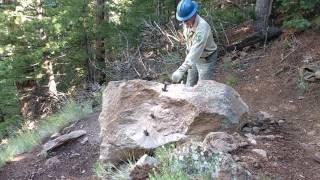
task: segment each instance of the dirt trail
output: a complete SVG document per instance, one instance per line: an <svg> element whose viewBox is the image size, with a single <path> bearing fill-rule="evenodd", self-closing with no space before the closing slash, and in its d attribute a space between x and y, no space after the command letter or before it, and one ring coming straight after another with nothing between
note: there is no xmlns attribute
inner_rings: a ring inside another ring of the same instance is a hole
<svg viewBox="0 0 320 180"><path fill-rule="evenodd" d="M320 33L306 32L298 36L283 40L279 39L271 43L265 48L252 48L243 53L235 68L230 69L226 68L225 63L220 62L217 74L217 81L227 83L232 75L236 79L234 88L238 91L251 108L252 118L258 111L264 111L274 115L273 119L283 123L270 126L268 131L259 132L258 135L278 135L284 138L266 139L258 140L257 145L236 151L232 154L240 161L244 161L251 172L265 179L320 179L320 164L313 159L314 153L320 151L320 113L319 109L320 103L320 83L315 83L304 89L298 88L298 68L303 64L307 57L312 57L312 61L320 61ZM92 171L92 167L99 157L98 136L100 129L97 121L98 112L78 122L68 130L83 129L88 131L89 142L83 145L78 140L56 150L50 157L57 157L60 162L49 164L48 160L37 156L40 148L36 148L33 152L20 155L0 170L0 179L75 179L97 179ZM253 148L266 150L268 158L263 158L252 152ZM293 51L288 57L282 60L280 55L284 56ZM302 94L302 90L307 91Z"/></svg>
<svg viewBox="0 0 320 180"><path fill-rule="evenodd" d="M257 157L258 161L252 159L247 161L250 166L251 171L257 174L274 179L320 179L320 164L316 162L313 158L314 153L320 151L320 113L319 109L320 103L320 82L311 84L305 89L299 88L298 69L306 60L315 61L320 61L320 33L306 32L296 37L292 36L291 39L282 40L280 39L273 42L269 48L257 50L249 50L247 55L240 60L240 68L231 72L220 69L218 75L219 82L228 82L227 78L231 74L237 78L235 89L239 92L241 96L248 104L252 113L253 114L259 111L264 111L273 115L275 120L281 120L283 123L279 126L273 127L272 132L263 134L277 134L283 136L283 139L267 140L258 141L256 148L262 149L266 151L268 155L268 160ZM239 156L253 155L249 148L236 153ZM285 56L292 51L294 51L283 61L280 56Z"/></svg>
<svg viewBox="0 0 320 180"><path fill-rule="evenodd" d="M71 180L90 180L99 179L94 174L92 170L93 165L97 160L99 156L99 137L100 127L98 123L98 119L99 113L95 113L79 121L65 129L62 133L67 133L73 130L83 129L87 131L87 135L81 139L68 143L68 144L58 148L54 152L50 153L48 159L36 155L40 154L41 148L39 147L32 152L23 154L18 156L4 167L0 169L0 180L26 180L30 179L35 180L51 180L49 179L58 180L62 180L66 179ZM84 144L79 143L87 136L89 141Z"/></svg>

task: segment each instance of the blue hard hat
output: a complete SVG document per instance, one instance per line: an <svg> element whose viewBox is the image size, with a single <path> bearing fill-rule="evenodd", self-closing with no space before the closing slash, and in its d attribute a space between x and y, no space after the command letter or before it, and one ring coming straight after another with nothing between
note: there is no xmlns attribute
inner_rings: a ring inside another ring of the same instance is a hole
<svg viewBox="0 0 320 180"><path fill-rule="evenodd" d="M194 15L196 14L198 8L198 4L194 1L188 0L181 0L177 6L176 17L178 21L185 21L189 19Z"/></svg>

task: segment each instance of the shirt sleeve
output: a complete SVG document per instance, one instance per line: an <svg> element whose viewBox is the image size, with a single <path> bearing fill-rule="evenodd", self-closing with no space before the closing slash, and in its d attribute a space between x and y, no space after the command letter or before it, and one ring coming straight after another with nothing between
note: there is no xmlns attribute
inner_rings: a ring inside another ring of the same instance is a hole
<svg viewBox="0 0 320 180"><path fill-rule="evenodd" d="M185 59L185 61L184 63L189 66L192 67L192 66L195 62L199 60L205 48L208 37L208 32L206 31L200 31L196 32L192 40L192 45Z"/></svg>

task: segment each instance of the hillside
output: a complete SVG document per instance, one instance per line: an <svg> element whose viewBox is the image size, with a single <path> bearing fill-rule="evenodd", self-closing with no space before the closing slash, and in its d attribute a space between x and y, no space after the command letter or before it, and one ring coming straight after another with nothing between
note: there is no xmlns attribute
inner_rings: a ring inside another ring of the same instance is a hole
<svg viewBox="0 0 320 180"><path fill-rule="evenodd" d="M265 112L272 116L271 122L263 125L258 129L254 130L253 134L266 137L257 140L257 144L232 152L232 157L249 169L251 173L261 178L282 179L320 179L320 157L315 156L320 149L320 140L319 135L320 119L319 104L320 106L319 82L311 83L303 82L305 86L299 81L298 70L303 64L320 61L320 37L318 33L308 31L300 34L285 35L269 43L266 47L260 46L253 46L242 51L227 54L220 59L216 74L216 81L231 85L238 91L245 102L249 105L251 113L246 126L250 128L258 116L259 112ZM97 120L99 113L95 113L86 118L77 121L75 125L62 131L62 134L72 130L83 129L88 131L88 142L81 144L81 139L67 144L59 148L49 155L50 159L37 156L42 148L38 147L32 152L19 155L0 169L0 179L99 179L92 170L99 156L99 142L98 137L100 128ZM262 149L268 154L266 159L252 152L252 149ZM240 133L244 135L249 131L243 128Z"/></svg>

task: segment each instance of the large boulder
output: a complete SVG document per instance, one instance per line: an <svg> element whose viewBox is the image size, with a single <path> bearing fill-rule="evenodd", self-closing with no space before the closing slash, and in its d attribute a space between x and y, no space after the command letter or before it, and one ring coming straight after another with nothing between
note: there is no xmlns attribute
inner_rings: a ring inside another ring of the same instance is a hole
<svg viewBox="0 0 320 180"><path fill-rule="evenodd" d="M130 156L139 156L146 151L171 142L175 142L190 136L196 136L204 138L207 133L231 127L239 123L239 122L248 111L248 107L243 101L238 93L232 88L226 85L213 81L201 81L194 87L188 87L182 84L170 84L164 92L163 88L163 84L155 82L139 80L132 80L130 81L122 81L110 82L103 93L103 100L102 111L99 118L101 129L100 137L102 141L100 152L100 159L103 161L119 162L117 161L125 160Z"/></svg>

